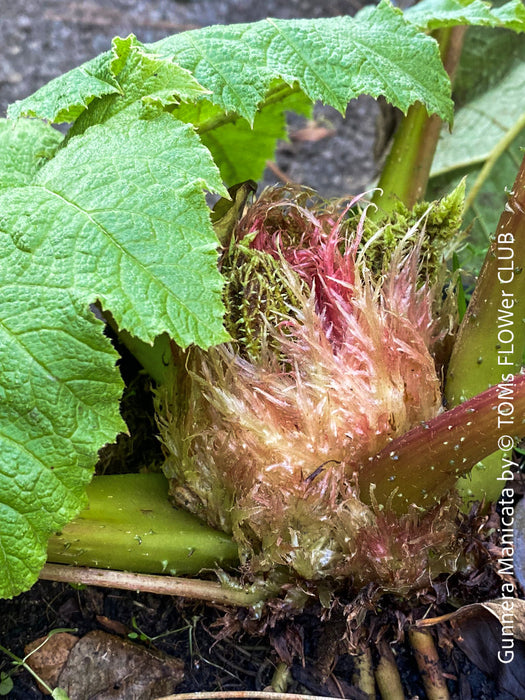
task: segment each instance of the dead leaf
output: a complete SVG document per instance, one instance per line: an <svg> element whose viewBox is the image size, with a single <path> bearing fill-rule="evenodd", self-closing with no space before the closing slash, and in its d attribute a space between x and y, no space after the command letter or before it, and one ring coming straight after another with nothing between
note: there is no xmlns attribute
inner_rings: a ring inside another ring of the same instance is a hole
<svg viewBox="0 0 525 700"><path fill-rule="evenodd" d="M127 636L132 630L131 628L124 624L119 621L112 619L102 615L97 615L96 618L97 623L108 631L120 636Z"/></svg>
<svg viewBox="0 0 525 700"><path fill-rule="evenodd" d="M34 672L51 688L55 688L58 684L58 680L60 673L68 658L71 650L80 638L67 632L60 632L51 636L47 636L37 639L26 645L24 652L27 657L27 663ZM49 695L49 692L39 683L39 689L45 694Z"/></svg>
<svg viewBox="0 0 525 700"><path fill-rule="evenodd" d="M276 632L272 631L270 638L272 645L279 656L280 660L290 666L296 657L304 664L304 633L302 628L294 624L289 624L284 631Z"/></svg>
<svg viewBox="0 0 525 700"><path fill-rule="evenodd" d="M525 642L513 636L504 635L500 620L502 601L491 601L490 603L474 604L459 609L450 621L453 629L455 642L471 661L485 673L495 678L500 688L505 690L518 698L525 698ZM509 626L515 632L522 632L524 601L511 599L516 605L517 613L513 618L521 618L521 625Z"/></svg>
<svg viewBox="0 0 525 700"><path fill-rule="evenodd" d="M503 598L490 601L481 604L496 616L501 625L509 624L510 616L512 619L511 625L513 637L525 641L525 600L513 598Z"/></svg>
<svg viewBox="0 0 525 700"><path fill-rule="evenodd" d="M180 660L167 656L156 650L147 648L98 629L80 638L67 633L59 633L36 640L26 647L25 653L28 654L41 645L40 649L31 654L27 660L28 665L52 688L61 687L72 700L145 700L171 693L183 678L183 664Z"/></svg>
<svg viewBox="0 0 525 700"><path fill-rule="evenodd" d="M439 617L418 620L414 625L420 628L433 626L441 623L454 621L457 623L468 617L476 617L479 613L479 607L484 608L494 616L501 625L506 624L512 627L513 636L517 639L525 641L525 600L514 598L501 598L481 603L476 603L462 606L455 611ZM512 619L502 617L511 615Z"/></svg>
<svg viewBox="0 0 525 700"><path fill-rule="evenodd" d="M60 687L67 692L71 700L126 700L130 698L134 700L146 700L166 694L172 693L174 689L183 679L183 664L180 660L166 656L155 650L147 649L128 640L100 631L93 631L81 638L71 651L67 662L58 679Z"/></svg>
<svg viewBox="0 0 525 700"><path fill-rule="evenodd" d="M514 516L514 568L516 577L523 588L525 589L525 496L516 504Z"/></svg>
<svg viewBox="0 0 525 700"><path fill-rule="evenodd" d="M499 686L518 698L525 698L525 601L517 598L502 598L491 601L466 605L452 613L436 618L418 621L417 627L427 627L449 621L454 633L454 641L472 662L485 673L495 678Z"/></svg>

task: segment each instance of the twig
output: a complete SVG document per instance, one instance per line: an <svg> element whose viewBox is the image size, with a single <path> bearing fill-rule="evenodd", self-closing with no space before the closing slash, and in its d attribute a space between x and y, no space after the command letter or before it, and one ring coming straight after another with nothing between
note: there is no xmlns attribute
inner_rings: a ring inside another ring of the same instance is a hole
<svg viewBox="0 0 525 700"><path fill-rule="evenodd" d="M285 184L292 184L293 181L288 177L286 173L281 169L279 167L274 161L268 160L266 162L266 167L272 171L276 175L279 180Z"/></svg>
<svg viewBox="0 0 525 700"><path fill-rule="evenodd" d="M175 694L158 698L158 700L217 700L242 699L273 700L334 700L334 697L322 696L305 695L293 693L281 693L262 691L221 691L217 692L198 692Z"/></svg>
<svg viewBox="0 0 525 700"><path fill-rule="evenodd" d="M409 638L423 682L428 700L449 700L450 697L446 683L442 673L437 650L434 643L433 638L429 631L425 630L409 629Z"/></svg>
<svg viewBox="0 0 525 700"><path fill-rule="evenodd" d="M246 591L226 588L216 582L167 576L140 574L119 571L51 564L46 564L40 573L40 579L88 585L169 595L221 604L248 607L257 603L265 598L265 591Z"/></svg>
<svg viewBox="0 0 525 700"><path fill-rule="evenodd" d="M445 622L456 616L456 611L432 618L428 618L417 620L413 625L418 628L422 628L431 627L437 624Z"/></svg>

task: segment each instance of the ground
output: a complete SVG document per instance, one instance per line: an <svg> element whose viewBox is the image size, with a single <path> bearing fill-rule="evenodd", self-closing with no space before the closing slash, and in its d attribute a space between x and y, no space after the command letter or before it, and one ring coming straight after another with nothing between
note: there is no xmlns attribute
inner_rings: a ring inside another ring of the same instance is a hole
<svg viewBox="0 0 525 700"><path fill-rule="evenodd" d="M51 79L109 48L112 37L134 33L142 42L153 42L173 33L210 24L254 21L270 16L282 18L333 16L356 9L362 0L293 0L285 3L274 0L255 2L248 0L199 1L175 2L171 0L132 0L73 2L66 0L49 0L43 3L38 0L0 0L0 53L0 115L4 115L8 104L30 94ZM318 141L294 140L280 148L277 165L291 179L314 188L324 195L333 196L360 192L368 187L375 174L375 166L372 154L377 107L372 100L366 97L355 101L349 106L345 120L336 110L317 106L315 115L320 124L328 128L332 135ZM276 174L268 169L265 178L265 185L276 181ZM297 119L292 122L294 130L305 124Z"/></svg>
<svg viewBox="0 0 525 700"><path fill-rule="evenodd" d="M8 103L24 97L55 76L107 49L113 36L135 33L142 42L151 42L175 32L216 23L255 21L269 15L282 18L332 16L358 9L359 0L269 0L215 0L176 2L169 0L93 0L85 3L66 0L0 0L0 115L4 114ZM76 628L80 634L120 622L123 632L137 633L134 624L150 637L169 633L155 644L169 654L182 657L186 664L186 679L177 690L262 689L268 684L277 658L266 640L245 635L240 641L224 640L214 643L215 623L222 613L202 605L186 604L167 597L92 588L76 590L66 585L41 581L30 591L10 601L0 601L0 643L22 657L25 644L57 628ZM291 120L292 141L280 145L275 164L267 169L264 180L267 185L283 175L294 181L313 187L326 197L360 193L371 185L377 168L372 154L378 108L372 100L363 97L349 105L345 119L330 108L315 107L315 123L307 125L297 118ZM291 690L338 697L338 689L350 681L349 659L342 657L328 681L323 684L314 673L318 627L314 618L304 618L306 662L293 665ZM511 698L497 692L492 684L456 650L447 665L455 698L483 700ZM406 693L412 697L424 697L414 664L406 649L400 646ZM17 673L10 699L30 700L43 697L28 673ZM321 139L319 131L300 132L305 126L326 128L327 134ZM8 658L0 654L0 671L10 669Z"/></svg>

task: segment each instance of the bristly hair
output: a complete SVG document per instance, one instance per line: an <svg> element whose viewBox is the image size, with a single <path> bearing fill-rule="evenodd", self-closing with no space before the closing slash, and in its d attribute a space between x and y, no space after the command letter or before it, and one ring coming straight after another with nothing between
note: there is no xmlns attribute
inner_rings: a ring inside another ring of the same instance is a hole
<svg viewBox="0 0 525 700"><path fill-rule="evenodd" d="M396 556L406 556L409 541L418 541L425 570L441 551L448 561L454 548L443 528L432 525L447 520L441 507L420 520L426 537L420 538L414 529L417 516L396 520L400 547L391 541L378 543L387 520L398 517L363 503L359 497L359 472L388 442L441 412L440 369L433 351L455 325L452 311L443 322L443 279L421 280L420 256L425 220L418 222L394 251L382 276L372 275L359 248L362 226L350 233L345 226L345 209L308 209L305 202L290 201L285 192L272 190L252 207L240 223L236 236L247 271L253 254L257 291L265 303L254 307L253 318L243 317L243 334L256 325L258 342L240 354L242 339L204 352L193 348L188 355L189 387L185 395L186 405L174 421L167 392L162 397L160 430L168 454L165 469L175 501L233 535L240 547L241 556L254 573L269 571L282 564L303 578L313 580L327 576L353 576L360 581L372 576L391 589L393 570L405 571L395 580L399 590L419 586L420 576L413 567L402 567ZM364 566L357 541L364 532L373 551L389 553L383 566ZM223 268L234 272L235 251L229 249L230 263L223 261ZM260 265L265 255L273 263ZM409 538L403 546L402 532ZM242 283L249 286L249 274Z"/></svg>

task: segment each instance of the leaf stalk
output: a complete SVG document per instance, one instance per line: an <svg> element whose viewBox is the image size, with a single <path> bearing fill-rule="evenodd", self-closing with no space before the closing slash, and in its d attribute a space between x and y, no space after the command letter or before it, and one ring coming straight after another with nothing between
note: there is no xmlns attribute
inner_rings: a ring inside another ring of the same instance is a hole
<svg viewBox="0 0 525 700"><path fill-rule="evenodd" d="M429 115L424 105L418 102L410 107L395 136L392 147L380 177L377 189L372 201L377 207L376 212L371 212L371 216L379 219L392 212L399 200L410 209L416 202L422 199L425 193L432 163L443 121L436 115ZM441 55L445 69L452 80L459 61L466 28L458 26L437 31L434 35L439 44Z"/></svg>
<svg viewBox="0 0 525 700"><path fill-rule="evenodd" d="M169 502L167 481L161 474L126 474L96 477L87 488L89 504L87 509L50 539L48 546L48 562L127 570L153 574L194 575L205 569L213 569L219 566L235 565L238 559L237 548L228 536L208 527L189 513L173 508Z"/></svg>

